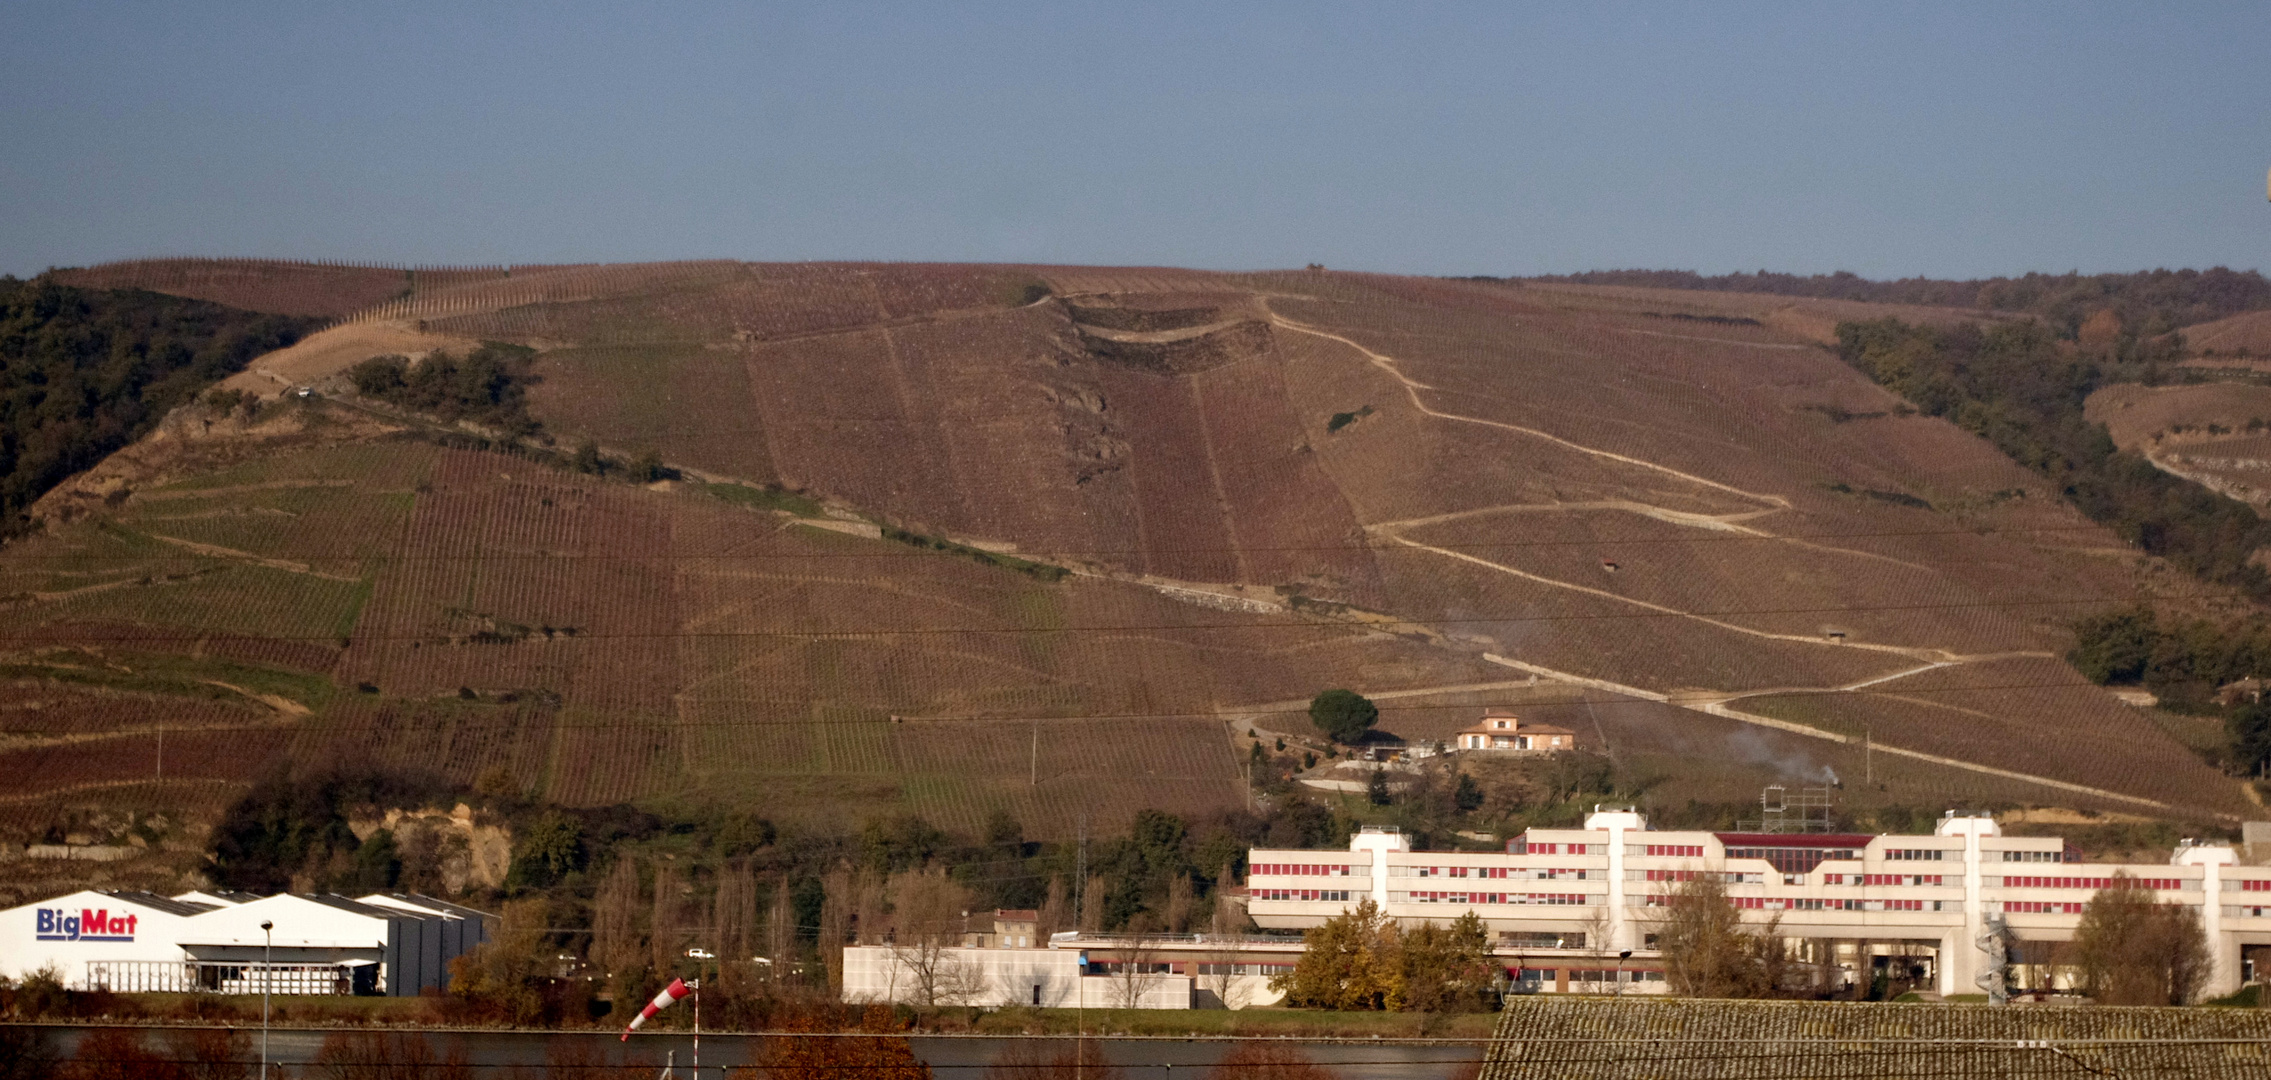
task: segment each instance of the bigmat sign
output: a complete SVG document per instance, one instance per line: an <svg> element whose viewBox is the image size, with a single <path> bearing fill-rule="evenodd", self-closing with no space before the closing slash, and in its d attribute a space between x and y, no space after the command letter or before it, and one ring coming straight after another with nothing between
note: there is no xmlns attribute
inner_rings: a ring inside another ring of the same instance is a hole
<svg viewBox="0 0 2271 1080"><path fill-rule="evenodd" d="M134 942L138 916L127 912L114 916L105 909L84 909L75 915L64 909L38 908L35 914L35 937L42 941Z"/></svg>

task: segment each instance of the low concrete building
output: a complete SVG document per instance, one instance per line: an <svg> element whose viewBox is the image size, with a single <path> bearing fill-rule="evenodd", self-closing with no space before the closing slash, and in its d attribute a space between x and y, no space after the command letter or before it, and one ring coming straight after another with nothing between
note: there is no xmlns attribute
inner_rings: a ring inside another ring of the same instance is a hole
<svg viewBox="0 0 2271 1080"><path fill-rule="evenodd" d="M1191 1009L1193 979L1173 972L1154 961L1136 970L1091 968L1086 951L1053 943L1047 948L994 948L876 945L847 947L844 952L842 1000L930 1006L952 1005L992 1007Z"/></svg>

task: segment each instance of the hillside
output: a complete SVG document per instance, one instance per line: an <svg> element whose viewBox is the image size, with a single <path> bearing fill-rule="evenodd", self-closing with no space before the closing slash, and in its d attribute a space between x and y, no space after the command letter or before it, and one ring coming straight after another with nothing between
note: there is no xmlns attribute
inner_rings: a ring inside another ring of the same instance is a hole
<svg viewBox="0 0 2271 1080"><path fill-rule="evenodd" d="M269 757L364 753L470 775L497 764L561 802L723 798L818 823L911 809L966 829L1001 805L1047 836L1158 804L1193 810L1241 804L1245 729L1299 731L1299 703L1328 684L1378 695L1397 735L1442 738L1486 704L1511 704L1583 732L1659 800L1741 801L1767 782L1843 778L1849 805L2062 805L2202 819L2249 812L2238 784L2060 661L2074 616L2123 602L2164 575L1979 438L1908 408L1821 347L1818 326L1888 309L1860 302L1576 285L1526 287L1320 272L1232 275L1161 269L715 263L546 268L454 281L369 309L226 384L265 395L314 386L254 424L191 412L48 497L49 533L0 550L15 671L4 769L22 828L93 790L161 802L242 782ZM344 369L373 354L462 348L483 340L537 348L529 410L559 451L536 458L491 450L354 399ZM564 449L588 440L621 461L652 451L685 479L642 487L562 469ZM168 788L148 786L163 715ZM894 543L875 523L965 547Z"/></svg>

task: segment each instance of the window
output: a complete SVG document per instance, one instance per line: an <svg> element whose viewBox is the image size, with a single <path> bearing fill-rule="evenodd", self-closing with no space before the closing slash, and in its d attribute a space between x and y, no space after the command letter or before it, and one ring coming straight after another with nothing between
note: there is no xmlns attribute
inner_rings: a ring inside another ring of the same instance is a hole
<svg viewBox="0 0 2271 1080"><path fill-rule="evenodd" d="M2004 888L2065 888L2094 890L2121 887L2169 891L2180 890L2186 886L2182 879L2128 879L2105 877L2006 876L2001 880Z"/></svg>
<svg viewBox="0 0 2271 1080"><path fill-rule="evenodd" d="M2001 861L2012 862L2056 863L2063 861L2063 851L2005 851L2000 853Z"/></svg>
<svg viewBox="0 0 2271 1080"><path fill-rule="evenodd" d="M1401 899L1416 903L1491 904L1506 904L1506 894L1497 893L1428 891L1398 894L1391 893L1390 900Z"/></svg>
<svg viewBox="0 0 2271 1080"><path fill-rule="evenodd" d="M1308 901L1347 902L1351 897L1351 892L1347 890L1260 889L1255 889L1250 892L1253 899L1268 901Z"/></svg>
<svg viewBox="0 0 2271 1080"><path fill-rule="evenodd" d="M2238 882L2241 891L2271 891L2271 879L2248 879Z"/></svg>
<svg viewBox="0 0 2271 1080"><path fill-rule="evenodd" d="M1643 854L1649 857L1704 857L1703 845L1672 845L1651 844L1632 846L1642 850L1636 852L1628 850L1628 854Z"/></svg>
<svg viewBox="0 0 2271 1080"><path fill-rule="evenodd" d="M2007 913L2036 913L2081 914L2084 904L2072 902L2017 901L2003 901L2002 910Z"/></svg>
<svg viewBox="0 0 2271 1080"><path fill-rule="evenodd" d="M1850 860L1859 858L1858 850L1846 848L1801 847L1731 847L1726 849L1726 857L1730 859L1758 859L1766 861L1777 870L1786 873L1810 873L1822 862L1832 860Z"/></svg>
<svg viewBox="0 0 2271 1080"><path fill-rule="evenodd" d="M1939 861L1945 856L1941 849L1887 849L1882 856L1889 861Z"/></svg>
<svg viewBox="0 0 2271 1080"><path fill-rule="evenodd" d="M1295 965L1291 963L1258 962L1260 963L1202 963L1198 965L1200 975L1273 975L1293 970Z"/></svg>
<svg viewBox="0 0 2271 1080"><path fill-rule="evenodd" d="M1501 946L1523 949L1582 949L1586 947L1586 934L1582 932L1501 931L1498 935L1498 941Z"/></svg>

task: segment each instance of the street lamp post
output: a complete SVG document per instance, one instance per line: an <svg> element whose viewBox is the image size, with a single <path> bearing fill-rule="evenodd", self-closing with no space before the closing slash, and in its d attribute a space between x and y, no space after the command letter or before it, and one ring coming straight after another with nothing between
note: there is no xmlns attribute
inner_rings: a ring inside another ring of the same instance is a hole
<svg viewBox="0 0 2271 1080"><path fill-rule="evenodd" d="M267 1080L269 1063L270 986L272 979L272 921L265 920L259 925L264 934L264 956L262 972L263 1009L262 1020L261 1065L260 1074L261 1080Z"/></svg>
<svg viewBox="0 0 2271 1080"><path fill-rule="evenodd" d="M1632 955L1632 950L1622 950L1619 955L1616 973L1616 981L1613 996L1621 997L1624 988L1623 967Z"/></svg>

